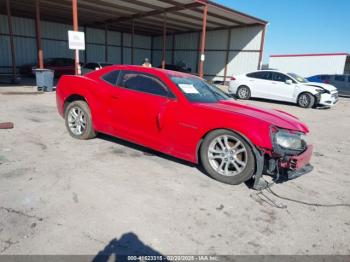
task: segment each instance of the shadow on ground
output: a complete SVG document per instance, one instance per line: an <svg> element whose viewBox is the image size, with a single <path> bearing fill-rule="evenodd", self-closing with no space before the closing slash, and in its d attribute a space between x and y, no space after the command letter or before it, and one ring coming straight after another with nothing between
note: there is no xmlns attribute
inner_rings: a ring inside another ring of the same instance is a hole
<svg viewBox="0 0 350 262"><path fill-rule="evenodd" d="M161 158L178 163L179 164L185 165L192 168L196 168L201 174L206 176L211 179L214 183L220 183L209 176L206 172L201 164L196 164L168 155L165 154L151 149L122 139L99 133L98 136L100 139L111 142L140 151L145 155L148 156L153 156ZM247 188L252 189L253 187L254 181L255 180L251 179L247 181L246 180L245 184Z"/></svg>
<svg viewBox="0 0 350 262"><path fill-rule="evenodd" d="M119 240L116 238L110 241L108 245L95 256L92 262L104 262L119 261L117 262L124 261L130 261L127 256L162 256L162 254L152 248L141 241L136 234L131 232L129 233L123 234ZM138 259L136 260L133 259L132 261L139 261Z"/></svg>
<svg viewBox="0 0 350 262"><path fill-rule="evenodd" d="M178 163L179 164L185 165L189 167L196 168L201 172L206 175L207 175L200 165L197 165L193 163L174 157L151 149L131 142L107 135L103 134L98 134L98 138L111 142L140 151L145 155L148 156L153 156L161 158Z"/></svg>

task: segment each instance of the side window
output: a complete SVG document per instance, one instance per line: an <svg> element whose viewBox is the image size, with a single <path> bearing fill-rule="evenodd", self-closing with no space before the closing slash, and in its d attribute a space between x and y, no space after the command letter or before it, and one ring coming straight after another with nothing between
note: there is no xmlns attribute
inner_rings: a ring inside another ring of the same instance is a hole
<svg viewBox="0 0 350 262"><path fill-rule="evenodd" d="M129 71L125 71L127 72L123 72L120 78L119 82L119 86L129 89L142 92L161 96L170 97L174 97L174 95L170 93L167 87L158 79L157 78L150 75L139 72Z"/></svg>
<svg viewBox="0 0 350 262"><path fill-rule="evenodd" d="M275 73L272 74L272 80L275 81L282 82L286 82L288 80L293 80L291 79L287 76L283 74L275 72Z"/></svg>
<svg viewBox="0 0 350 262"><path fill-rule="evenodd" d="M114 86L118 85L117 84L120 73L120 71L118 70L114 70L116 71L112 71L102 76L102 79L111 84Z"/></svg>
<svg viewBox="0 0 350 262"><path fill-rule="evenodd" d="M345 76L343 75L336 75L335 77L335 81L339 81L344 82L345 80Z"/></svg>
<svg viewBox="0 0 350 262"><path fill-rule="evenodd" d="M262 72L256 72L248 74L247 73L247 77L256 78L256 79L271 80L270 74L271 76L270 72L264 71L260 71Z"/></svg>
<svg viewBox="0 0 350 262"><path fill-rule="evenodd" d="M350 75L348 78L348 82L350 83Z"/></svg>

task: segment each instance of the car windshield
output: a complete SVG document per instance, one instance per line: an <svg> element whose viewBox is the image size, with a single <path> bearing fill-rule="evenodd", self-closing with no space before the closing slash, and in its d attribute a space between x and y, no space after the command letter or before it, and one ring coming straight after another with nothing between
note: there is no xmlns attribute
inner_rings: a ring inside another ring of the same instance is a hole
<svg viewBox="0 0 350 262"><path fill-rule="evenodd" d="M288 73L289 76L293 78L300 83L308 83L309 81L303 77L300 76L294 73Z"/></svg>
<svg viewBox="0 0 350 262"><path fill-rule="evenodd" d="M182 92L190 102L211 103L215 103L221 100L229 100L233 98L231 98L218 88L216 86L212 85L201 79L196 77L173 77L175 76L169 78L177 85Z"/></svg>

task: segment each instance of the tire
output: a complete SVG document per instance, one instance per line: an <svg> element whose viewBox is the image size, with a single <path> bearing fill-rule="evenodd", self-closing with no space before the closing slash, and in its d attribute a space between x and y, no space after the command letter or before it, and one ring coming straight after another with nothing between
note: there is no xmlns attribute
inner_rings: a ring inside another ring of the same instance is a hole
<svg viewBox="0 0 350 262"><path fill-rule="evenodd" d="M250 87L244 86L240 86L237 91L237 94L236 94L239 99L244 100L249 100L251 97L251 92L249 88Z"/></svg>
<svg viewBox="0 0 350 262"><path fill-rule="evenodd" d="M226 184L237 185L249 180L253 175L255 170L256 162L253 152L249 144L242 137L235 133L228 130L217 130L210 133L205 137L200 149L200 157L201 163L204 169L208 174L210 176L216 180ZM217 141L221 141L222 145Z"/></svg>
<svg viewBox="0 0 350 262"><path fill-rule="evenodd" d="M298 96L298 98L297 103L299 107L306 108L312 108L315 104L315 97L310 93L303 93Z"/></svg>
<svg viewBox="0 0 350 262"><path fill-rule="evenodd" d="M96 137L96 133L93 127L92 119L90 110L86 102L78 100L80 101L74 101L67 106L65 113L65 124L68 131L71 136L76 139L85 140L91 139Z"/></svg>

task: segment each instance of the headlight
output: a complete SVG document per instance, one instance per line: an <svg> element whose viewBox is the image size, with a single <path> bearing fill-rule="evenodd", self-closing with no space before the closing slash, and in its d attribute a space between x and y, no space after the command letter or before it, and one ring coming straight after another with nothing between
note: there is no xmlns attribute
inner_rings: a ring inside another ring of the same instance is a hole
<svg viewBox="0 0 350 262"><path fill-rule="evenodd" d="M318 88L315 90L321 94L327 93L331 93L327 90L322 88Z"/></svg>
<svg viewBox="0 0 350 262"><path fill-rule="evenodd" d="M315 90L319 93L326 93L324 89L317 89Z"/></svg>
<svg viewBox="0 0 350 262"><path fill-rule="evenodd" d="M301 133L293 133L289 132L286 130L278 130L274 135L274 144L278 147L279 151L302 151L306 149L306 147L307 143L305 134Z"/></svg>

